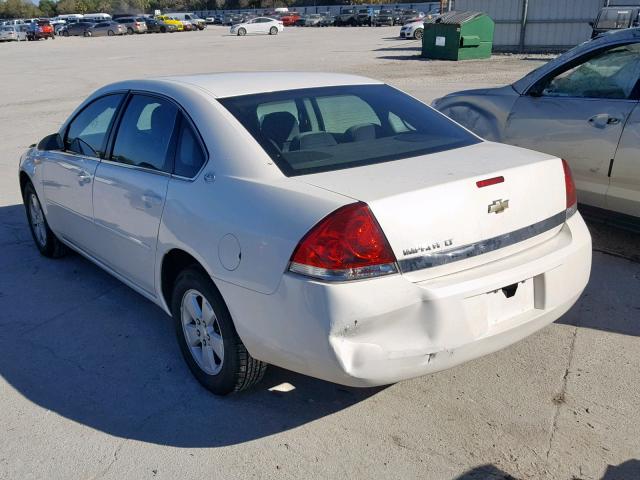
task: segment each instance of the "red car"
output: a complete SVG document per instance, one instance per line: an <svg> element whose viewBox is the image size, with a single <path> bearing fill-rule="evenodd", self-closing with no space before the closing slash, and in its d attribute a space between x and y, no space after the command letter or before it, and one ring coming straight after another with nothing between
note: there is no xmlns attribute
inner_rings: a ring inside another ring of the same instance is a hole
<svg viewBox="0 0 640 480"><path fill-rule="evenodd" d="M52 26L48 20L38 20L31 23L27 28L27 39L31 41L50 38L55 40L54 30Z"/></svg>
<svg viewBox="0 0 640 480"><path fill-rule="evenodd" d="M280 17L280 19L282 22L284 26L292 26L294 25L296 21L300 19L300 15L296 12L290 12Z"/></svg>

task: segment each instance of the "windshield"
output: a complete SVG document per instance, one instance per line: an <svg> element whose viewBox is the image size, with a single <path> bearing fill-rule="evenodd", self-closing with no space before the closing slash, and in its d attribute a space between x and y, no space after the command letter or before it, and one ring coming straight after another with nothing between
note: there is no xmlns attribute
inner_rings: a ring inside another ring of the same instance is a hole
<svg viewBox="0 0 640 480"><path fill-rule="evenodd" d="M612 9L603 9L600 14L596 27L599 29L619 29L628 28L631 22L633 10L631 9L610 8Z"/></svg>
<svg viewBox="0 0 640 480"><path fill-rule="evenodd" d="M350 14L354 13L354 9L343 9L342 8L341 13L346 14Z"/></svg>
<svg viewBox="0 0 640 480"><path fill-rule="evenodd" d="M285 174L291 176L348 168L402 159L470 145L481 141L459 126L415 99L387 85L358 85L315 88L232 97L219 100L250 133Z"/></svg>

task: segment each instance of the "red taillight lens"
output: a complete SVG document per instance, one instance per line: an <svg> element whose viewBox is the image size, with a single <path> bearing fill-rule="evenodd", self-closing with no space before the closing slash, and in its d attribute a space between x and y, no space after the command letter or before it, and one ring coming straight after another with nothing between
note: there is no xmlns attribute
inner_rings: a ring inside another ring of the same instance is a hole
<svg viewBox="0 0 640 480"><path fill-rule="evenodd" d="M382 230L366 203L359 202L345 206L333 212L313 227L299 243L291 258L290 271L327 280L349 280L389 274L397 272L396 259Z"/></svg>
<svg viewBox="0 0 640 480"><path fill-rule="evenodd" d="M502 176L497 176L499 177L495 177L478 181L477 180L476 184L478 188L482 188L504 182L504 177Z"/></svg>
<svg viewBox="0 0 640 480"><path fill-rule="evenodd" d="M566 195L566 199L567 219L577 211L577 194L576 189L571 170L567 162L563 158L562 163L564 172L565 182Z"/></svg>

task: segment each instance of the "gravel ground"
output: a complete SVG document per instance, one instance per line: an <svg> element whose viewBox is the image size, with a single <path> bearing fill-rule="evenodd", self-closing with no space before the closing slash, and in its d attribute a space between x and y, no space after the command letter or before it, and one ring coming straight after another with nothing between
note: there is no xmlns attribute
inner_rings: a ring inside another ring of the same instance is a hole
<svg viewBox="0 0 640 480"><path fill-rule="evenodd" d="M511 348L441 373L379 389L352 390L272 367L260 387L248 393L222 399L213 397L199 387L186 370L174 339L171 322L160 310L76 254L55 262L38 256L25 224L16 178L17 156L30 144L56 130L73 108L93 90L110 81L167 74L256 70L301 70L351 72L382 79L428 102L450 91L509 83L551 57L498 55L489 60L454 63L421 60L417 42L394 39L399 28L288 29L276 37L233 37L217 26L201 32L116 38L69 38L21 44L0 44L0 280L0 478L114 478L296 478L545 479L640 479L640 338L640 265L637 261L639 236L602 225L593 225L595 251L591 283L575 307L559 321ZM272 389L285 382L296 388L287 393Z"/></svg>

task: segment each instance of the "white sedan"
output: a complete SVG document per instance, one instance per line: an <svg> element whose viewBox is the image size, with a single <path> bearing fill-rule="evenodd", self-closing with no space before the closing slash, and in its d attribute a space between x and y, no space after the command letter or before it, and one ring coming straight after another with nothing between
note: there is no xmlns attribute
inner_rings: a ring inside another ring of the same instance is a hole
<svg viewBox="0 0 640 480"><path fill-rule="evenodd" d="M257 17L242 23L233 25L230 30L230 33L234 35L243 36L247 34L263 34L276 35L284 30L283 22L271 18L263 17Z"/></svg>
<svg viewBox="0 0 640 480"><path fill-rule="evenodd" d="M422 39L424 32L424 20L422 19L417 21L416 21L403 25L400 30L400 38L409 38L418 40Z"/></svg>
<svg viewBox="0 0 640 480"><path fill-rule="evenodd" d="M28 220L36 246L45 257L61 257L70 247L173 315L183 356L197 379L216 395L241 390L259 381L268 363L327 380L356 387L386 384L444 369L508 346L556 320L572 306L587 284L591 263L591 238L576 206L575 188L568 165L558 157L484 141L419 101L381 82L351 75L282 72L202 75L120 82L101 88L84 101L59 129L21 156L19 175Z"/></svg>

